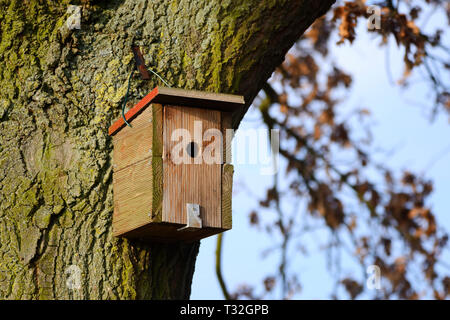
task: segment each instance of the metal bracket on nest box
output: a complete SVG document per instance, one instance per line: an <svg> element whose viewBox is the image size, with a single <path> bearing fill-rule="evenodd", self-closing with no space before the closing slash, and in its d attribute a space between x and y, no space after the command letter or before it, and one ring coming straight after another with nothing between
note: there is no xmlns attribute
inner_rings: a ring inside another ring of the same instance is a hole
<svg viewBox="0 0 450 320"><path fill-rule="evenodd" d="M139 47L140 46L133 46L132 48L134 55L136 66L140 73L143 80L147 80L150 79L150 76L148 71L145 65L144 59Z"/></svg>
<svg viewBox="0 0 450 320"><path fill-rule="evenodd" d="M200 217L200 208L199 204L186 203L187 213L187 224L186 226L179 229L177 230L180 231L184 230L188 231L191 231L197 229L202 228L202 221Z"/></svg>

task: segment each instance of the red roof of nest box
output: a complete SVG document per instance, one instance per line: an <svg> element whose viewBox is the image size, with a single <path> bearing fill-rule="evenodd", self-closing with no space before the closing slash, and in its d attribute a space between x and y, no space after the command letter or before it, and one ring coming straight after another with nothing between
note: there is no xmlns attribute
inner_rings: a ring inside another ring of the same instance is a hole
<svg viewBox="0 0 450 320"><path fill-rule="evenodd" d="M243 96L227 94L222 94L207 92L164 87L156 87L125 114L125 118L129 123L131 121L151 103L157 103L165 105L170 105L185 106L219 110L229 112L233 112L243 106L245 102ZM109 127L109 135L114 135L126 125L122 116Z"/></svg>

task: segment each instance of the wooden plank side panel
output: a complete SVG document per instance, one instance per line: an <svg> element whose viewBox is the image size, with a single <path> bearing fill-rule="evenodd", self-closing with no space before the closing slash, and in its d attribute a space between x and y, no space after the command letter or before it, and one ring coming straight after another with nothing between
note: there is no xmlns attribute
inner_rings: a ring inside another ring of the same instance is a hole
<svg viewBox="0 0 450 320"><path fill-rule="evenodd" d="M222 163L231 163L232 157L231 151L232 147L232 139L233 135L229 133L231 133L231 131L228 131L229 134L227 136L227 129L230 130L232 127L232 113L228 112L222 112L221 117L221 128L223 144L223 156Z"/></svg>
<svg viewBox="0 0 450 320"><path fill-rule="evenodd" d="M233 177L234 169L233 165L229 164L223 164L222 185L222 229L232 229L232 193Z"/></svg>
<svg viewBox="0 0 450 320"><path fill-rule="evenodd" d="M152 221L151 215L153 187L152 158L148 158L121 170L113 173L114 202L113 231L114 235L120 235L149 223Z"/></svg>
<svg viewBox="0 0 450 320"><path fill-rule="evenodd" d="M152 157L162 157L163 149L163 108L161 104L152 104L152 123L153 129L152 127L153 132L152 151Z"/></svg>
<svg viewBox="0 0 450 320"><path fill-rule="evenodd" d="M145 109L133 122L131 127L127 127L118 132L113 138L114 150L113 155L114 165L113 167L115 172L142 160L149 157L162 157L162 106L159 104L153 104Z"/></svg>
<svg viewBox="0 0 450 320"><path fill-rule="evenodd" d="M162 222L162 211L163 189L163 165L162 158L158 157L152 157L152 186L153 190L152 191L152 205L151 210L152 222Z"/></svg>
<svg viewBox="0 0 450 320"><path fill-rule="evenodd" d="M186 148L188 143L192 141L196 142L198 146L198 157L202 157L202 150L208 142L202 142L203 134L207 129L216 129L220 131L220 111L174 106L164 106L164 119L163 138L164 142L163 163L163 221L182 224L186 224L186 203L198 203L201 208L200 212L203 226L220 228L222 223L221 218L221 163L207 164L203 160L198 164L194 163L188 164L176 164L171 160L177 156L171 154L174 147L183 141L183 148ZM177 129L186 129L191 134L191 139L172 141L172 132ZM195 121L201 121L202 131L199 137L194 136L194 127Z"/></svg>
<svg viewBox="0 0 450 320"><path fill-rule="evenodd" d="M144 112L149 105L153 99L158 93L158 87L156 87L133 107L130 110L126 112L125 117L129 123L134 121L140 114ZM124 121L123 117L121 117L111 125L109 129L109 135L115 135L123 129L127 127Z"/></svg>
<svg viewBox="0 0 450 320"><path fill-rule="evenodd" d="M149 157L152 156L153 135L152 122L152 107L150 106L141 113L133 122L131 127L126 127L117 133L113 138L114 149L113 154L114 171L118 171L126 167Z"/></svg>

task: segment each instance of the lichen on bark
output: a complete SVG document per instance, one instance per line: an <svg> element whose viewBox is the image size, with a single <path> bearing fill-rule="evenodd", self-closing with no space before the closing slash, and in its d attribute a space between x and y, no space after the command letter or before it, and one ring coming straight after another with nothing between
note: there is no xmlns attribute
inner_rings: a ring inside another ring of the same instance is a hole
<svg viewBox="0 0 450 320"><path fill-rule="evenodd" d="M166 245L134 242L113 237L111 227L113 205L111 159L112 146L107 128L120 114L120 105L125 95L128 77L133 68L131 44L141 45L148 67L159 73L174 86L181 88L244 94L248 105L292 44L309 25L330 6L333 1L240 1L236 0L214 1L159 0L119 1L38 1L0 0L0 172L0 298L22 299L147 299L188 298L199 243ZM133 77L129 102L136 102L158 83L157 79L143 81ZM68 4L82 5L81 30L69 30L66 24ZM67 284L69 266L76 266L81 272L81 288L72 290ZM234 116L235 128L245 113L245 109Z"/></svg>

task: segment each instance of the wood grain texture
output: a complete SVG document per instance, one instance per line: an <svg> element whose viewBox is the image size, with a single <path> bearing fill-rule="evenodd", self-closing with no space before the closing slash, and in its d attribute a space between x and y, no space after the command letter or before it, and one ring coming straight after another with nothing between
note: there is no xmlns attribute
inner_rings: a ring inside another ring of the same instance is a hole
<svg viewBox="0 0 450 320"><path fill-rule="evenodd" d="M113 183L114 193L114 206L113 227L115 235L120 235L153 221L157 222L162 220L162 157L162 106L158 104L152 104L143 110L132 122L132 127L125 127L113 137L114 151L113 155L114 163Z"/></svg>
<svg viewBox="0 0 450 320"><path fill-rule="evenodd" d="M172 153L174 147L182 140L172 141L171 135L174 130L183 128L191 132L191 140L184 140L185 148L190 141L196 142L199 148L197 157L201 157L201 151L206 146L202 140L203 132L209 129L215 129L220 130L220 111L174 106L164 106L164 120L163 138L164 142L163 163L163 221L181 224L186 224L186 203L196 203L200 205L200 215L202 219L203 226L221 228L221 164L206 164L202 159L200 163L182 164L174 164L173 159L177 156ZM202 125L201 137L194 136L194 121L200 121Z"/></svg>
<svg viewBox="0 0 450 320"><path fill-rule="evenodd" d="M152 158L147 158L114 173L113 176L114 198L113 232L115 236L121 235L131 230L135 229L151 222L152 220L151 215L154 185L153 172L152 168L153 164Z"/></svg>
<svg viewBox="0 0 450 320"><path fill-rule="evenodd" d="M158 157L152 157L152 172L153 177L152 184L152 201L151 214L152 222L162 222L162 211L163 189L163 163L162 158Z"/></svg>
<svg viewBox="0 0 450 320"><path fill-rule="evenodd" d="M163 105L154 103L156 104L152 104L152 126L153 134L152 149L152 153L153 157L162 157L163 149Z"/></svg>
<svg viewBox="0 0 450 320"><path fill-rule="evenodd" d="M232 229L232 193L233 177L234 169L233 165L229 164L223 164L222 177L222 210L221 208L222 214L222 229Z"/></svg>
<svg viewBox="0 0 450 320"><path fill-rule="evenodd" d="M126 120L130 123L144 111L146 110L148 106L151 102L158 92L157 88L155 88L128 111L125 115ZM113 123L109 128L108 133L112 136L120 132L123 128L127 127L122 117L121 117Z"/></svg>
<svg viewBox="0 0 450 320"><path fill-rule="evenodd" d="M142 160L152 156L153 137L154 133L152 129L153 116L152 115L152 106L144 110L141 115L134 120L131 127L125 127L114 136L113 141L114 148L113 155L113 167L115 172Z"/></svg>
<svg viewBox="0 0 450 320"><path fill-rule="evenodd" d="M222 182L229 183L229 171L224 172L228 177L222 175L221 163L213 164L204 163L202 159L202 151L211 141L203 141L203 133L209 129L217 129L223 131L231 126L231 113L222 113L218 111L186 107L163 106L154 102L133 119L132 127L124 127L113 136L114 152L114 171L113 175L114 203L113 229L116 236L135 236L143 237L145 232L150 233L145 237L160 240L195 240L223 231L221 227L225 224L225 229L231 229L231 199L222 187ZM187 143L193 141L197 143L200 163L196 164L193 159L191 164L173 164L170 152L179 141L171 141L172 131L182 128L187 129L192 138L183 142ZM201 215L203 226L207 229L187 234L172 231L186 223L186 203L198 203L201 207ZM194 134L195 121L201 121L201 131L198 137ZM221 216L224 207L226 217ZM222 203L223 194L226 204ZM228 191L228 185L224 188Z"/></svg>
<svg viewBox="0 0 450 320"><path fill-rule="evenodd" d="M203 91L181 89L177 88L157 87L158 93L153 99L153 101L165 105L175 105L216 110L220 110L229 112L233 112L245 105L244 96L230 94L218 93Z"/></svg>
<svg viewBox="0 0 450 320"><path fill-rule="evenodd" d="M233 112L244 107L244 96L192 90L187 90L176 88L156 87L124 115L128 122L130 122L138 116L150 103L154 103L166 105L176 105L225 111L228 112ZM123 118L121 117L112 124L109 129L109 135L114 135L121 131L126 125Z"/></svg>
<svg viewBox="0 0 450 320"><path fill-rule="evenodd" d="M227 129L231 129L232 127L232 113L228 112L222 112L221 117L221 128L223 143L223 156L222 163L231 163L232 157L231 149L232 145L232 136L231 134L229 138L227 134Z"/></svg>

